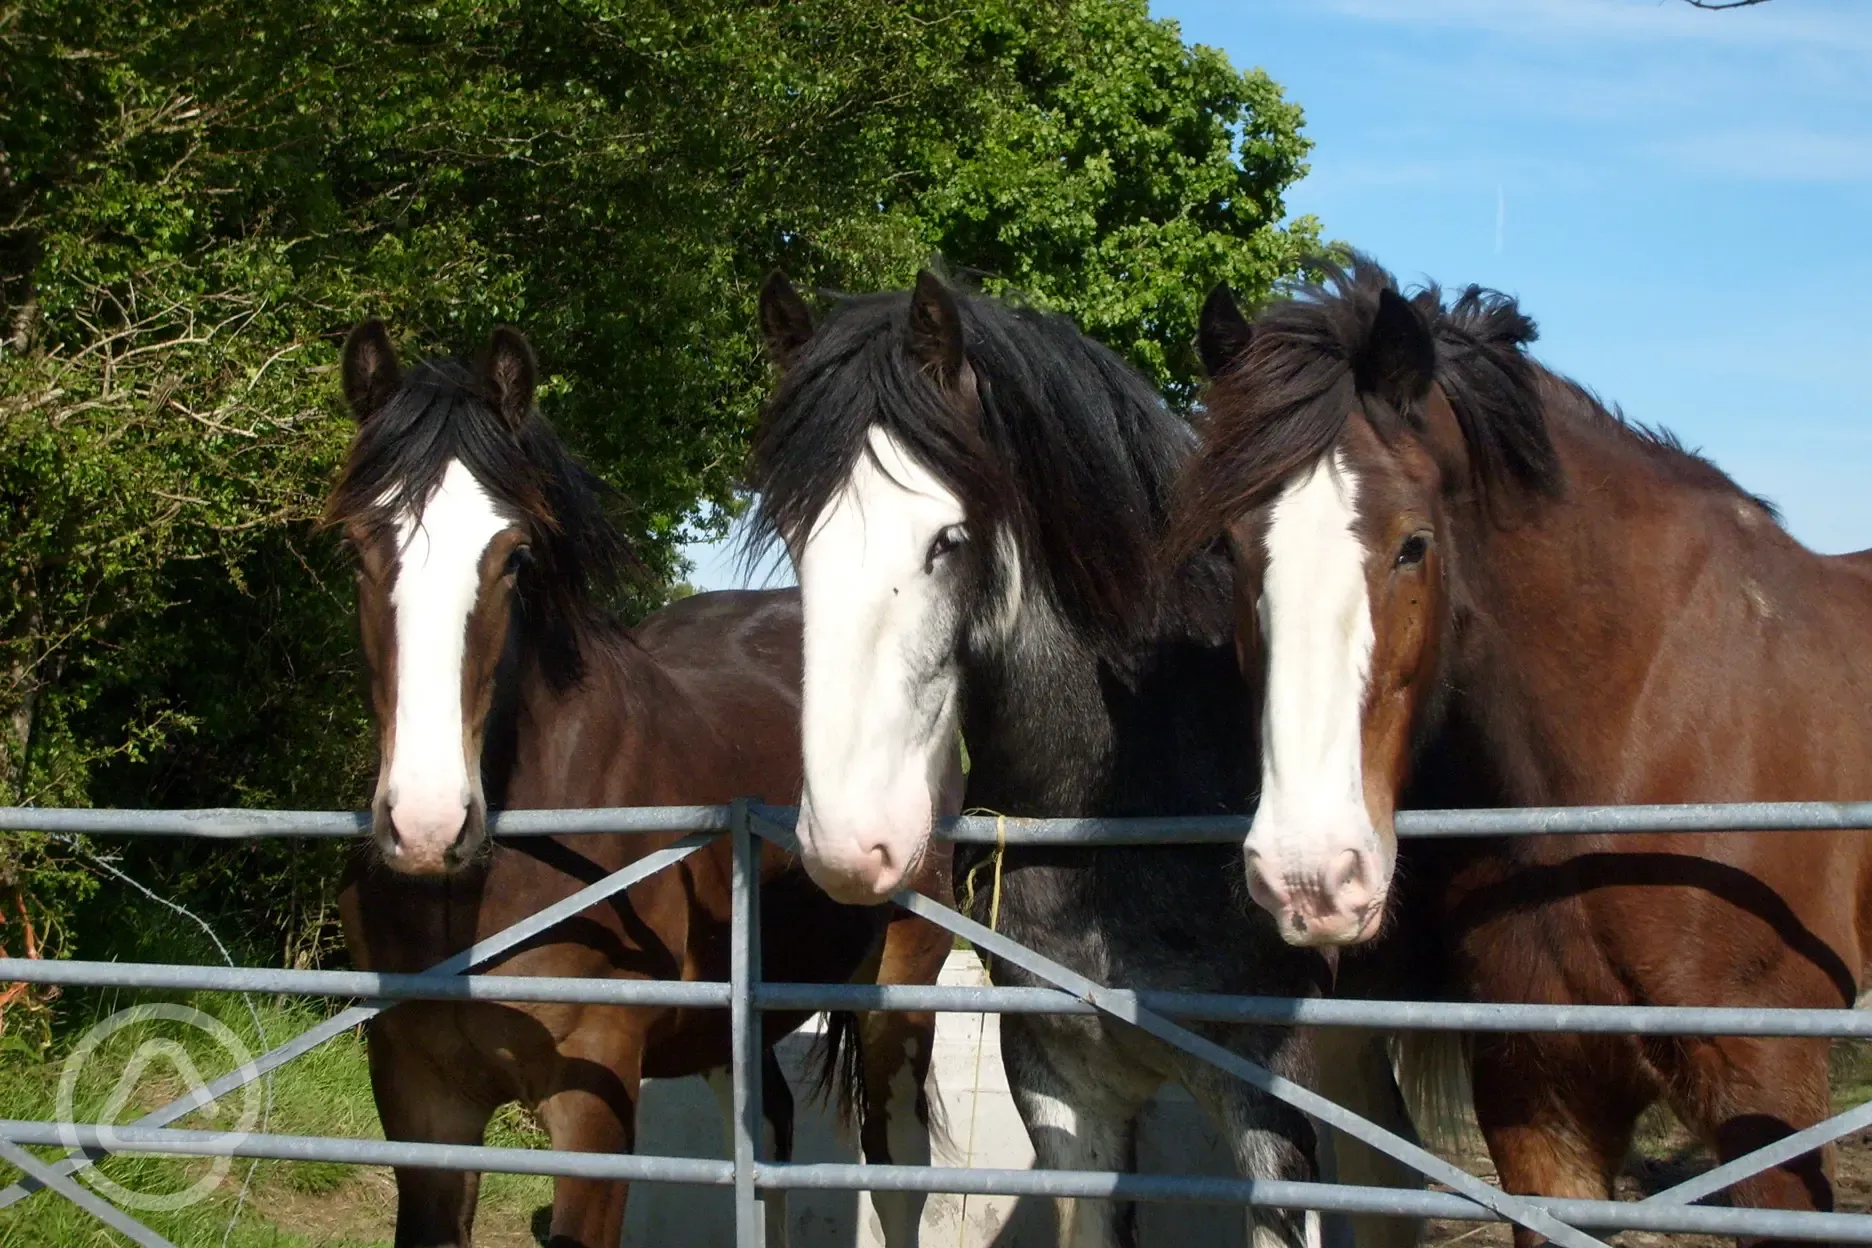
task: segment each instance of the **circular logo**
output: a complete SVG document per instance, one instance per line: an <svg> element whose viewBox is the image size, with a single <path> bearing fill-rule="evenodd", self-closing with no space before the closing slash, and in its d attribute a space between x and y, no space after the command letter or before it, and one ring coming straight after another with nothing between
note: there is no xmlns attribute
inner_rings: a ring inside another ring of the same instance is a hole
<svg viewBox="0 0 1872 1248"><path fill-rule="evenodd" d="M131 1190L103 1175L95 1165L80 1171L89 1185L124 1207L146 1211L169 1211L188 1207L207 1197L224 1179L232 1164L231 1151L244 1141L260 1117L263 1098L251 1052L231 1029L214 1017L191 1007L172 1003L150 1003L123 1009L89 1028L63 1063L57 1094L57 1115L62 1143L69 1149L80 1149L75 1106L78 1080L103 1043L123 1029L142 1023L167 1022L202 1033L227 1055L245 1079L238 1123L217 1133L212 1142L221 1154L213 1157L208 1173L180 1192L147 1193ZM94 1123L99 1147L116 1152L120 1144L118 1118L146 1076L176 1078L188 1089L181 1098L197 1102L195 1110L219 1127L231 1114L231 1108L214 1099L191 1051L171 1035L152 1035L142 1040L123 1063Z"/></svg>

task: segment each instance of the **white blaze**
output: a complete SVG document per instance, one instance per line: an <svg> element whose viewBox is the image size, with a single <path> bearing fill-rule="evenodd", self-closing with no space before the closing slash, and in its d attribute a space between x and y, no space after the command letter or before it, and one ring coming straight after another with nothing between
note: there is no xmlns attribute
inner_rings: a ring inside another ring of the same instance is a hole
<svg viewBox="0 0 1872 1248"><path fill-rule="evenodd" d="M472 793L464 743L463 669L468 618L480 594L480 562L491 540L510 524L492 498L460 461L450 460L437 487L420 512L399 517L396 528L400 556L392 592L396 646L395 730L385 794L401 852L415 861L439 859L460 832Z"/></svg>
<svg viewBox="0 0 1872 1248"><path fill-rule="evenodd" d="M1338 855L1348 848L1375 853L1378 847L1363 795L1361 727L1374 638L1365 568L1366 554L1353 529L1358 481L1336 456L1321 460L1287 486L1273 507L1265 539L1267 558L1258 614L1269 663L1263 717L1263 773L1260 803L1246 846L1293 887L1321 886Z"/></svg>
<svg viewBox="0 0 1872 1248"><path fill-rule="evenodd" d="M873 428L850 480L816 520L797 558L805 624L803 712L805 783L800 826L803 854L814 878L841 900L874 900L892 891L920 857L954 764L959 676L954 659L957 605L944 577L931 574L928 553L938 534L965 519L960 500L882 430Z"/></svg>

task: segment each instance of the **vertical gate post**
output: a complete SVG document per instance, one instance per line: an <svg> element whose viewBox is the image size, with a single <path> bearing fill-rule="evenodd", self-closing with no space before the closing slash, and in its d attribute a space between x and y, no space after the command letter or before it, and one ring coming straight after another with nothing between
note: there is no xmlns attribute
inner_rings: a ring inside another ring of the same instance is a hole
<svg viewBox="0 0 1872 1248"><path fill-rule="evenodd" d="M753 835L748 798L734 800L730 814L733 857L731 928L731 1028L734 1129L734 1203L736 1248L764 1248L764 1225L754 1181L758 1144L763 1134L762 1055L762 1027L753 1000L753 989L760 979L759 857L762 847Z"/></svg>

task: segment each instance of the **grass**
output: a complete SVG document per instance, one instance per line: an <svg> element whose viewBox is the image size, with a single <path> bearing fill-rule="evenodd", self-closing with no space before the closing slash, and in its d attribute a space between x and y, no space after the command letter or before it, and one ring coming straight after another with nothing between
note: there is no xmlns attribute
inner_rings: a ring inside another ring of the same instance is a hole
<svg viewBox="0 0 1872 1248"><path fill-rule="evenodd" d="M1830 1078L1835 1112L1844 1112L1872 1099L1872 1041L1860 1040L1841 1040L1835 1042L1830 1053Z"/></svg>
<svg viewBox="0 0 1872 1248"><path fill-rule="evenodd" d="M133 1211L135 1216L182 1248L362 1248L388 1244L394 1217L394 1185L387 1170L318 1163L236 1160L203 1200L176 1211ZM326 1018L340 1004L223 993L137 993L104 990L69 993L57 1002L47 1047L21 1042L21 1026L0 1047L0 1118L55 1120L61 1071L91 1025L132 1004L158 1001L185 1004L223 1023L255 1056ZM100 1043L79 1070L73 1100L77 1121L97 1121L116 1098L122 1103L110 1120L125 1123L189 1090L188 1067L206 1082L234 1067L235 1061L213 1038L192 1027L159 1020L132 1024ZM352 1030L277 1070L265 1083L257 1129L277 1133L382 1138L368 1082L363 1035ZM43 1192L0 1212L0 1248L61 1248L128 1243L55 1193ZM477 1228L501 1229L500 1242L530 1242L525 1229L534 1210L550 1202L551 1180L532 1176L489 1175L484 1178ZM133 912L123 917L122 935L106 955L124 960L217 963L220 959L208 942L176 934L174 920ZM97 1169L107 1179L140 1193L179 1193L209 1174L212 1161L126 1155L104 1159ZM544 1148L545 1136L520 1108L512 1105L494 1119L488 1144ZM234 1093L215 1117L200 1110L176 1125L205 1128L226 1127L242 1115L242 1093ZM0 1187L15 1181L18 1172L0 1163ZM63 1150L31 1150L48 1160Z"/></svg>

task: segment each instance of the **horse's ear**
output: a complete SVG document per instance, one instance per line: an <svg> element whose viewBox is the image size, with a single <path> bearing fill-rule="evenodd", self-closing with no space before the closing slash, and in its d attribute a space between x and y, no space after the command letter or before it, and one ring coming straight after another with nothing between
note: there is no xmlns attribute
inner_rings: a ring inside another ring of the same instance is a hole
<svg viewBox="0 0 1872 1248"><path fill-rule="evenodd" d="M1420 310L1389 287L1380 292L1378 308L1366 346L1355 366L1355 380L1360 391L1376 394L1401 411L1425 395L1433 382L1436 363L1435 342Z"/></svg>
<svg viewBox="0 0 1872 1248"><path fill-rule="evenodd" d="M954 385L964 370L965 362L963 329L959 307L953 294L941 280L927 270L919 271L910 301L909 316L910 345L913 355L945 390Z"/></svg>
<svg viewBox="0 0 1872 1248"><path fill-rule="evenodd" d="M1252 339L1254 329L1241 312L1228 283L1220 283L1209 294L1202 309L1199 322L1198 347L1207 374L1212 378L1217 377L1246 351Z"/></svg>
<svg viewBox="0 0 1872 1248"><path fill-rule="evenodd" d="M504 324L493 329L483 364L483 374L494 393L499 410L511 428L518 429L531 413L538 372L537 356L522 331Z"/></svg>
<svg viewBox="0 0 1872 1248"><path fill-rule="evenodd" d="M815 333L812 311L784 273L776 268L766 278L761 288L758 301L759 321L767 354L776 367L785 369Z"/></svg>
<svg viewBox="0 0 1872 1248"><path fill-rule="evenodd" d="M377 318L360 323L348 334L341 353L341 377L344 397L360 423L367 420L387 402L401 384L401 375L395 351L383 322Z"/></svg>

